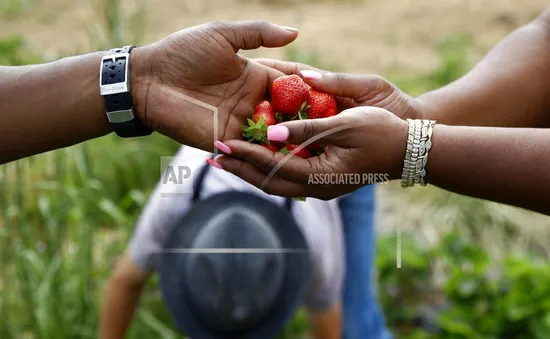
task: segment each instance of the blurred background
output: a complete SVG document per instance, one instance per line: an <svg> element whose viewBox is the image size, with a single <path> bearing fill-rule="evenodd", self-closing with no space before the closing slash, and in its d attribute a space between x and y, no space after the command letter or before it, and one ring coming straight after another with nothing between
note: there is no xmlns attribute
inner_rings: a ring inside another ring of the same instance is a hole
<svg viewBox="0 0 550 339"><path fill-rule="evenodd" d="M263 49L245 54L294 60L335 71L382 74L413 96L441 86L461 76L493 46L515 28L532 20L547 6L544 0L371 0L163 0L0 0L0 65L18 65L55 60L62 57L129 44L151 43L179 29L214 20L265 19L301 29L298 41L279 51ZM158 134L142 140L123 140L112 136L0 166L0 339L95 338L102 290L118 256L123 252L134 224L160 174L160 156L171 156L179 146ZM535 213L452 194L435 188L403 190L393 183L378 188L378 291L389 325L398 338L550 338L550 219ZM178 338L153 279L127 338ZM281 338L305 339L306 325L304 313L298 313ZM396 269L396 230L402 230L402 268Z"/></svg>

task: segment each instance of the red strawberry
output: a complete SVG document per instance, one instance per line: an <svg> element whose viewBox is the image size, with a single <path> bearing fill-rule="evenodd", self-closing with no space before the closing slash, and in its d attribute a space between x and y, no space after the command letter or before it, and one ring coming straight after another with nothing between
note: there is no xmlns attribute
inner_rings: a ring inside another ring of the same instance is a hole
<svg viewBox="0 0 550 339"><path fill-rule="evenodd" d="M279 148L279 150L285 146L285 144L281 142L271 141L270 140L270 144L274 145L278 150Z"/></svg>
<svg viewBox="0 0 550 339"><path fill-rule="evenodd" d="M272 143L268 144L266 143L262 143L261 145L266 148L272 151L273 152L277 152L280 150Z"/></svg>
<svg viewBox="0 0 550 339"><path fill-rule="evenodd" d="M307 146L307 148L313 153L314 153L318 151L323 149L323 144L318 143L314 143Z"/></svg>
<svg viewBox="0 0 550 339"><path fill-rule="evenodd" d="M325 147L326 145L318 143L313 143L315 144L309 144L311 145L307 146L308 150L315 156L318 156L324 153Z"/></svg>
<svg viewBox="0 0 550 339"><path fill-rule="evenodd" d="M337 103L334 97L330 94L317 91L312 89L310 92L310 98L308 102L310 107L307 113L308 118L311 119L324 118L336 115L337 111Z"/></svg>
<svg viewBox="0 0 550 339"><path fill-rule="evenodd" d="M263 117L265 124L268 126L277 124L278 122L275 115L275 111L273 107L268 101L265 100L256 106L255 111L252 117L252 120L256 123Z"/></svg>
<svg viewBox="0 0 550 339"><path fill-rule="evenodd" d="M291 75L289 76L283 76L278 78L273 82L272 91L272 103L275 110L280 114L293 116L306 107L309 97L308 85L297 75Z"/></svg>
<svg viewBox="0 0 550 339"><path fill-rule="evenodd" d="M313 156L311 152L306 148L303 148L294 155L304 158L309 158ZM299 147L299 145L289 144L287 144L284 148L280 150L282 153L287 154L291 153L293 151L297 148Z"/></svg>
<svg viewBox="0 0 550 339"><path fill-rule="evenodd" d="M243 135L249 142L267 142L267 126L274 125L278 122L276 118L275 112L271 104L267 101L263 101L256 106L252 119L248 119L248 126L241 126L244 132Z"/></svg>

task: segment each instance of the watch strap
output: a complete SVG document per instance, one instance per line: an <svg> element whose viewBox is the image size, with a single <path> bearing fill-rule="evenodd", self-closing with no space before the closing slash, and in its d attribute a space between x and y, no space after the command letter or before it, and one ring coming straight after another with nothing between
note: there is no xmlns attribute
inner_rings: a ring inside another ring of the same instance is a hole
<svg viewBox="0 0 550 339"><path fill-rule="evenodd" d="M135 114L133 109L132 98L130 94L129 81L129 69L128 65L129 54L135 46L126 46L122 48L113 49L109 51L112 55L107 55L102 61L102 73L101 80L102 94L104 98L108 119L116 134L120 137L126 138L150 135L153 131L145 126Z"/></svg>

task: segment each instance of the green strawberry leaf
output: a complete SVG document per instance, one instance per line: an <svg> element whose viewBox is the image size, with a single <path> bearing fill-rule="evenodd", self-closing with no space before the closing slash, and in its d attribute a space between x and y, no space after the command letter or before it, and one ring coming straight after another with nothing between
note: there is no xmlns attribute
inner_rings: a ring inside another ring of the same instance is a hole
<svg viewBox="0 0 550 339"><path fill-rule="evenodd" d="M244 132L243 137L249 142L254 142L259 143L267 141L267 125L262 117L255 124L253 120L248 119L249 126L241 126Z"/></svg>
<svg viewBox="0 0 550 339"><path fill-rule="evenodd" d="M290 152L287 147L283 147L285 148L280 149L280 152L284 154L289 154Z"/></svg>
<svg viewBox="0 0 550 339"><path fill-rule="evenodd" d="M306 201L307 198L305 197L294 197L293 199L296 201Z"/></svg>

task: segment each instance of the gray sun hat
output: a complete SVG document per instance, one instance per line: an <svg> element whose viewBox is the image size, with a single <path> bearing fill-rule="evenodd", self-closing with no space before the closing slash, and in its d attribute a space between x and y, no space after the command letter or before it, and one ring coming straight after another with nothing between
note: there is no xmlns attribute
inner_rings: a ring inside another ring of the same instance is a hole
<svg viewBox="0 0 550 339"><path fill-rule="evenodd" d="M159 259L158 271L163 298L179 330L193 339L274 339L291 318L304 299L309 282L311 271L308 248L305 238L289 211L254 194L229 190L196 203L171 234Z"/></svg>

